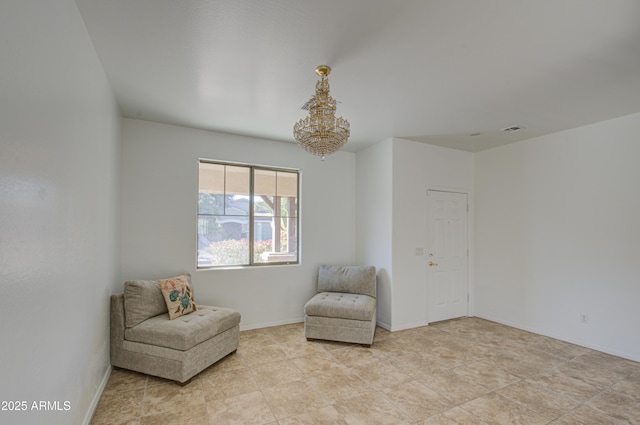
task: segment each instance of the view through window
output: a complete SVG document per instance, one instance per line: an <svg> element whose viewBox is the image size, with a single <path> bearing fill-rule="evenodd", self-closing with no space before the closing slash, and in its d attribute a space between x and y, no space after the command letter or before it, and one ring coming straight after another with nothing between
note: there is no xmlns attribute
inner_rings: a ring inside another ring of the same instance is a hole
<svg viewBox="0 0 640 425"><path fill-rule="evenodd" d="M295 264L299 262L299 205L298 201L299 185L299 170L282 169L259 166L199 160L198 204L198 227L197 231L198 255L197 260L198 268L279 264Z"/></svg>

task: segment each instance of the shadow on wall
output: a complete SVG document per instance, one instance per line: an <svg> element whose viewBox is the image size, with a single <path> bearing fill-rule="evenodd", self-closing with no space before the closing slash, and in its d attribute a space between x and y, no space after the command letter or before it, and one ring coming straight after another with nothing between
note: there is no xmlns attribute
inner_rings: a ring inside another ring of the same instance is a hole
<svg viewBox="0 0 640 425"><path fill-rule="evenodd" d="M384 328L390 330L391 328L391 286L389 272L384 268L379 268L377 271L377 323Z"/></svg>

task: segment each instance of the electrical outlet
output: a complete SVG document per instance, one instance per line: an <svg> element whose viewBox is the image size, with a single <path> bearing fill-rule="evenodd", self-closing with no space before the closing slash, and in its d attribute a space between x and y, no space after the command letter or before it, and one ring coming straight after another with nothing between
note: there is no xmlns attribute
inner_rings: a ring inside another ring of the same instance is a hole
<svg viewBox="0 0 640 425"><path fill-rule="evenodd" d="M583 324L588 324L589 320L589 319L588 315L583 313L583 314L580 315L580 323Z"/></svg>

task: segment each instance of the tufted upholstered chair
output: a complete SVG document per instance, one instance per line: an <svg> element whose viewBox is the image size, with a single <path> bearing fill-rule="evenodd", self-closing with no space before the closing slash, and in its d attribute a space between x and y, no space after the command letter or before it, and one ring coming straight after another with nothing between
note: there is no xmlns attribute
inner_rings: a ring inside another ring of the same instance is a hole
<svg viewBox="0 0 640 425"><path fill-rule="evenodd" d="M124 293L111 295L111 327L110 344L111 364L116 367L127 369L175 381L182 385L203 370L224 357L236 351L239 345L239 325L241 316L239 312L226 308L197 305L197 310L184 316L171 320L160 288L156 281L137 280L125 282Z"/></svg>
<svg viewBox="0 0 640 425"><path fill-rule="evenodd" d="M304 305L305 319L305 336L307 340L318 339L362 344L368 346L372 345L376 324L376 271L374 266L343 266L321 265L318 272L317 289L317 294Z"/></svg>

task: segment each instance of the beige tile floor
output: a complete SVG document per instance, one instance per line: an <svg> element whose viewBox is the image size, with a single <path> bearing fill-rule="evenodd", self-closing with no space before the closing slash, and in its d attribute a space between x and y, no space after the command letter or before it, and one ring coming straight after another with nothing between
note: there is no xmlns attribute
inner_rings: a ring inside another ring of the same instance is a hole
<svg viewBox="0 0 640 425"><path fill-rule="evenodd" d="M267 424L271 425L326 424L401 425L472 424L581 425L640 424L640 364L567 343L476 318L464 318L395 333L378 328L372 348L347 344L304 340L302 323L241 332L240 350L201 373L183 388L169 381L122 370L114 370L97 407L92 424L181 425Z"/></svg>

